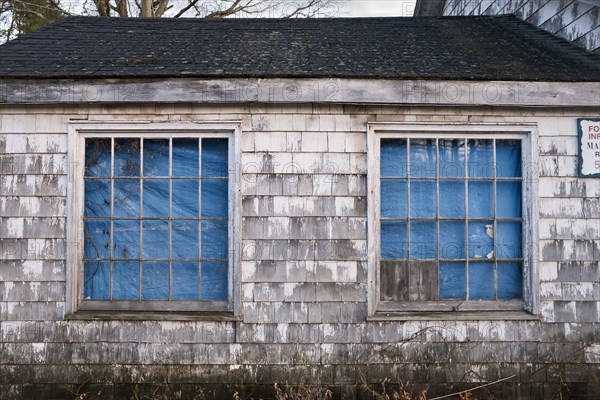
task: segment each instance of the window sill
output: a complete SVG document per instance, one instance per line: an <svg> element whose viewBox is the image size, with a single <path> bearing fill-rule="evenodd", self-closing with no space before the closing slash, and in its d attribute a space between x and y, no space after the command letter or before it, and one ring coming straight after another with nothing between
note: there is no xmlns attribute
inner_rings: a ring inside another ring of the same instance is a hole
<svg viewBox="0 0 600 400"><path fill-rule="evenodd" d="M479 321L477 320L494 321L520 320L527 321L537 321L541 320L541 316L531 314L525 311L466 311L444 312L394 312L387 311L383 312L377 312L373 315L367 317L367 321Z"/></svg>
<svg viewBox="0 0 600 400"><path fill-rule="evenodd" d="M113 320L140 321L207 321L216 322L239 321L243 320L241 316L237 316L227 312L161 312L157 311L139 312L105 311L79 311L77 312L65 315L65 320L75 321L79 320L81 321L102 320L100 321Z"/></svg>

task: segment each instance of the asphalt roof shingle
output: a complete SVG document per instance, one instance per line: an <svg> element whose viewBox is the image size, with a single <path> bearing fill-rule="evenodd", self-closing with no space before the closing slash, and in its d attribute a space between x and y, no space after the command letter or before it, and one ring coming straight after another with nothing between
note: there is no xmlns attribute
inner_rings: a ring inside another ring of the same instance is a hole
<svg viewBox="0 0 600 400"><path fill-rule="evenodd" d="M358 18L320 19L155 19L90 17L70 17L0 46L0 78L142 78L175 77L230 78L360 78L462 80L555 81L600 81L600 57L511 16L481 16L476 17Z"/></svg>

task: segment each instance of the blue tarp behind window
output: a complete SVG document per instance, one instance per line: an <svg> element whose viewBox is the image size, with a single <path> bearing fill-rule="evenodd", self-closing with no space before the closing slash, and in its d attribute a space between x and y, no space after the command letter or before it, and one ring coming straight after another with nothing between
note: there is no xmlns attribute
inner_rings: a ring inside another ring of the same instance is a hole
<svg viewBox="0 0 600 400"><path fill-rule="evenodd" d="M380 224L381 260L410 260L412 271L396 272L394 276L407 276L422 266L424 272L438 282L430 288L438 291L427 298L477 300L511 299L522 297L522 213L521 144L520 140L485 139L387 139L380 140ZM399 290L399 298L415 298L410 286L405 291ZM431 261L437 262L437 274L431 275ZM398 261L397 268L407 268L408 263Z"/></svg>
<svg viewBox="0 0 600 400"><path fill-rule="evenodd" d="M84 298L90 300L227 300L229 276L228 259L228 214L228 164L229 141L225 138L92 138L85 141L84 258Z"/></svg>

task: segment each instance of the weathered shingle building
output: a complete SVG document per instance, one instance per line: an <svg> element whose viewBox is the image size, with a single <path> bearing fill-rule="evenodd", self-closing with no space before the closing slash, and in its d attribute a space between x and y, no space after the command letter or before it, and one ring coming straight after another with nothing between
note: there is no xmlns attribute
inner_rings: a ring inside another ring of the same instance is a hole
<svg viewBox="0 0 600 400"><path fill-rule="evenodd" d="M600 57L510 16L493 17L288 20L185 20L70 17L0 47L0 391L2 399L72 398L72 391L101 393L101 398L128 398L161 389L184 398L230 398L234 389L256 396L275 382L318 382L333 389L337 399L365 398L360 384L398 378L429 389L431 397L498 381L486 389L498 398L538 399L594 397L600 388L600 188L597 147L600 112Z"/></svg>
<svg viewBox="0 0 600 400"><path fill-rule="evenodd" d="M489 16L511 14L533 25L537 26L566 40L596 53L600 53L600 1L596 0L417 0L414 16L472 16L485 15Z"/></svg>

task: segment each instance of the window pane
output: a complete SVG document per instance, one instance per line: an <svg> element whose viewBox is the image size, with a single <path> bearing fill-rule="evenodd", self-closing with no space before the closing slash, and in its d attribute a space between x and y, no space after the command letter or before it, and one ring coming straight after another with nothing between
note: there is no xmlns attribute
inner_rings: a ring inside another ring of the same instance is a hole
<svg viewBox="0 0 600 400"><path fill-rule="evenodd" d="M412 180L410 186L410 216L413 218L435 218L437 214L436 209L436 181Z"/></svg>
<svg viewBox="0 0 600 400"><path fill-rule="evenodd" d="M172 300L198 300L198 272L199 262L172 262Z"/></svg>
<svg viewBox="0 0 600 400"><path fill-rule="evenodd" d="M432 259L436 258L437 250L437 223L434 221L410 221L410 259Z"/></svg>
<svg viewBox="0 0 600 400"><path fill-rule="evenodd" d="M169 259L169 249L168 245L169 237L169 228L168 221L157 221L153 220L149 221L143 221L143 229L142 233L143 239L143 259Z"/></svg>
<svg viewBox="0 0 600 400"><path fill-rule="evenodd" d="M201 243L202 259L227 259L228 247L228 224L226 220L203 220L201 223Z"/></svg>
<svg viewBox="0 0 600 400"><path fill-rule="evenodd" d="M102 258L106 259L110 258L110 221L106 220L86 220L84 223L84 258Z"/></svg>
<svg viewBox="0 0 600 400"><path fill-rule="evenodd" d="M126 259L134 259L139 258L140 230L140 224L138 220L115 220L113 224L114 231L113 242L113 257L119 259L119 258Z"/></svg>
<svg viewBox="0 0 600 400"><path fill-rule="evenodd" d="M170 183L168 179L144 179L143 182L144 187L143 196L143 216L150 218L165 218L169 216L169 199Z"/></svg>
<svg viewBox="0 0 600 400"><path fill-rule="evenodd" d="M198 218L198 179L172 179L172 188L173 192L172 197L172 218Z"/></svg>
<svg viewBox="0 0 600 400"><path fill-rule="evenodd" d="M228 179L203 179L201 183L201 216L204 218L218 218L227 217L228 213Z"/></svg>
<svg viewBox="0 0 600 400"><path fill-rule="evenodd" d="M169 139L144 139L144 165L143 167L145 176L169 176Z"/></svg>
<svg viewBox="0 0 600 400"><path fill-rule="evenodd" d="M435 140L431 139L410 139L410 177L436 177L436 147Z"/></svg>
<svg viewBox="0 0 600 400"><path fill-rule="evenodd" d="M138 179L116 179L114 182L114 217L140 217L140 183Z"/></svg>
<svg viewBox="0 0 600 400"><path fill-rule="evenodd" d="M520 222L497 222L497 244L498 258L522 258L522 228Z"/></svg>
<svg viewBox="0 0 600 400"><path fill-rule="evenodd" d="M381 180L381 197L380 195L381 203L381 217L386 218L406 218L408 215L407 183L408 182L404 180Z"/></svg>
<svg viewBox="0 0 600 400"><path fill-rule="evenodd" d="M465 141L458 139L441 139L439 142L439 177L465 177Z"/></svg>
<svg viewBox="0 0 600 400"><path fill-rule="evenodd" d="M167 261L160 262L144 262L142 265L142 300L168 300L169 290L169 265Z"/></svg>
<svg viewBox="0 0 600 400"><path fill-rule="evenodd" d="M172 223L172 259L198 259L198 220L187 221L175 220Z"/></svg>
<svg viewBox="0 0 600 400"><path fill-rule="evenodd" d="M493 177L494 170L493 159L493 147L492 140L476 140L468 139L468 173L469 177Z"/></svg>
<svg viewBox="0 0 600 400"><path fill-rule="evenodd" d="M223 262L201 262L201 300L218 300L225 301L228 297L228 273L227 264Z"/></svg>
<svg viewBox="0 0 600 400"><path fill-rule="evenodd" d="M172 176L186 176L197 177L199 173L198 160L198 145L199 147L198 139L180 138L172 139L173 146L172 151Z"/></svg>
<svg viewBox="0 0 600 400"><path fill-rule="evenodd" d="M439 233L440 241L440 253L439 257L443 259L462 259L466 258L465 221L440 221L440 235Z"/></svg>
<svg viewBox="0 0 600 400"><path fill-rule="evenodd" d="M498 263L498 291L497 297L500 299L509 299L522 298L522 288L523 284L522 267L522 263Z"/></svg>
<svg viewBox="0 0 600 400"><path fill-rule="evenodd" d="M496 202L497 212L497 218L520 218L522 213L521 210L522 205L521 202L522 194L520 181L499 181L496 183L497 191L497 198Z"/></svg>
<svg viewBox="0 0 600 400"><path fill-rule="evenodd" d="M139 261L115 261L113 264L113 300L139 300Z"/></svg>
<svg viewBox="0 0 600 400"><path fill-rule="evenodd" d="M84 172L85 176L111 176L111 138L103 139L93 138L95 139L85 139L85 170Z"/></svg>
<svg viewBox="0 0 600 400"><path fill-rule="evenodd" d="M85 195L85 207L84 216L89 217L110 217L111 194L110 193L111 187L109 179L85 179L84 185Z"/></svg>
<svg viewBox="0 0 600 400"><path fill-rule="evenodd" d="M469 257L473 259L481 259L483 258L490 259L494 257L494 228L493 221L480 221L476 222L469 222L468 227L468 237Z"/></svg>
<svg viewBox="0 0 600 400"><path fill-rule="evenodd" d="M407 158L407 141L404 139L382 139L380 143L380 175L383 177L407 177L407 166L406 162Z"/></svg>
<svg viewBox="0 0 600 400"><path fill-rule="evenodd" d="M440 181L439 184L440 197L439 202L439 206L440 218L465 218L466 214L465 207L465 181Z"/></svg>
<svg viewBox="0 0 600 400"><path fill-rule="evenodd" d="M106 300L110 298L110 263L107 261L84 261L84 299L101 300Z"/></svg>
<svg viewBox="0 0 600 400"><path fill-rule="evenodd" d="M494 274L494 263L469 263L469 300L489 300L494 299L494 287L495 283Z"/></svg>
<svg viewBox="0 0 600 400"><path fill-rule="evenodd" d="M449 299L466 299L466 267L464 263L458 263L442 262L440 265L440 299L444 300Z"/></svg>
<svg viewBox="0 0 600 400"><path fill-rule="evenodd" d="M114 176L140 176L140 138L120 138L114 140Z"/></svg>
<svg viewBox="0 0 600 400"><path fill-rule="evenodd" d="M408 243L407 226L407 221L381 221L381 259L406 259L408 254L407 247Z"/></svg>
<svg viewBox="0 0 600 400"><path fill-rule="evenodd" d="M521 177L521 144L519 140L496 140L496 175L499 177Z"/></svg>
<svg viewBox="0 0 600 400"><path fill-rule="evenodd" d="M494 215L494 200L493 181L470 181L468 184L468 195L469 199L468 204L468 213L470 218L492 218Z"/></svg>
<svg viewBox="0 0 600 400"><path fill-rule="evenodd" d="M228 139L224 138L206 139L202 139L202 177L228 177Z"/></svg>

